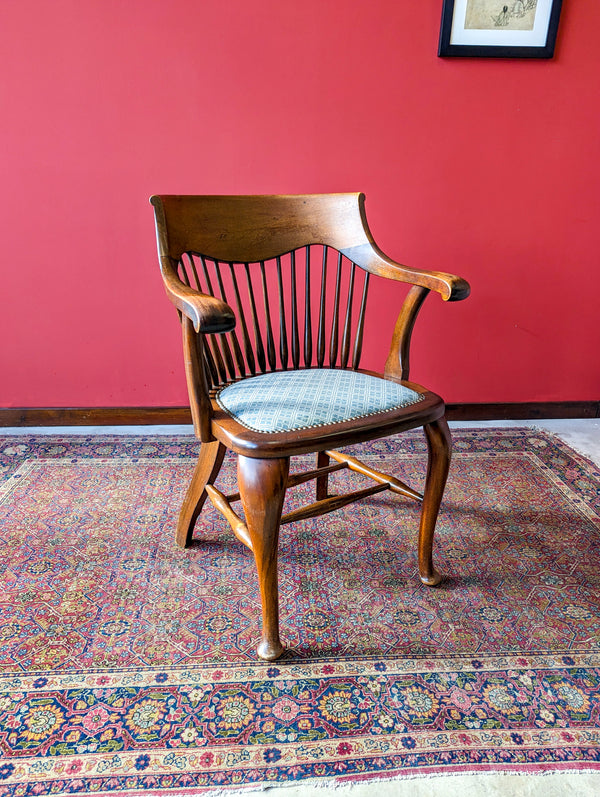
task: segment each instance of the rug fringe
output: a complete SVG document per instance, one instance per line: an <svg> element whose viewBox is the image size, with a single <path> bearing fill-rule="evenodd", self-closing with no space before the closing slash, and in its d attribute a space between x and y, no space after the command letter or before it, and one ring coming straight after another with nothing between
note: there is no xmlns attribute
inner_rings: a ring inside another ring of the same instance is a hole
<svg viewBox="0 0 600 797"><path fill-rule="evenodd" d="M464 797L467 793L471 797L562 797L569 794L579 797L596 797L600 792L600 762L597 768L588 766L577 770L565 770L554 768L532 772L509 768L503 770L438 772L434 774L417 772L397 773L391 777L381 777L376 775L352 778L338 777L255 784L244 786L196 787L190 789L160 790L143 790L96 793L94 797L253 797L260 794L269 797L312 797L321 793L323 789L334 791L340 796L344 792L353 797ZM53 797L72 797L72 792L63 792Z"/></svg>

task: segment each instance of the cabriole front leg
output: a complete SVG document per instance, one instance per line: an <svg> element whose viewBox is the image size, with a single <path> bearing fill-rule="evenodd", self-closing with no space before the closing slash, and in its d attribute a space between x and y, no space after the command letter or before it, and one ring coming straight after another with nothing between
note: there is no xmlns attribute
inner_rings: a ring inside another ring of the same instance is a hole
<svg viewBox="0 0 600 797"><path fill-rule="evenodd" d="M240 456L238 458L238 480L240 495L257 568L262 604L262 638L257 650L258 656L264 660L271 661L280 657L284 649L279 638L279 619L277 562L279 529L289 468L289 458L261 459Z"/></svg>
<svg viewBox="0 0 600 797"><path fill-rule="evenodd" d="M449 469L451 458L451 436L445 417L424 426L428 447L428 466L419 533L418 552L420 579L423 583L430 586L434 586L440 583L442 577L436 570L433 564L432 548L436 523Z"/></svg>

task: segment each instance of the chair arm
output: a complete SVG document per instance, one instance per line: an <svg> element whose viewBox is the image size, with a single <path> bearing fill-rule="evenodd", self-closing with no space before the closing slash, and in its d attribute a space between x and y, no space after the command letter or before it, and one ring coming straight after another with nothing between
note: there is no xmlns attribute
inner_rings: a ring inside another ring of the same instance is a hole
<svg viewBox="0 0 600 797"><path fill-rule="evenodd" d="M459 301L467 298L470 293L470 287L468 282L462 278L448 273L411 268L398 263L387 257L377 246L373 241L345 249L342 252L351 260L368 271L383 277L409 283L438 292L445 301Z"/></svg>
<svg viewBox="0 0 600 797"><path fill-rule="evenodd" d="M461 301L469 297L470 293L470 284L463 278L449 273L424 270L410 269L402 268L417 277L413 283L436 291L441 294L444 301Z"/></svg>
<svg viewBox="0 0 600 797"><path fill-rule="evenodd" d="M401 308L395 327L387 360L385 364L384 372L385 378L398 379L402 381L409 379L410 357L410 345L415 321L422 305L431 290L420 284L413 284L409 291ZM458 278L454 277L455 283L448 283L449 287L456 287L457 295L450 294L447 299L456 301L465 298L469 295L469 284ZM467 290L464 295L459 294L459 290ZM464 282L464 286L459 285Z"/></svg>
<svg viewBox="0 0 600 797"><path fill-rule="evenodd" d="M223 333L232 330L236 324L235 314L231 307L221 299L201 293L186 285L178 279L171 266L165 268L163 263L162 274L164 283L167 294L172 303L187 317L192 321L196 332L205 333Z"/></svg>

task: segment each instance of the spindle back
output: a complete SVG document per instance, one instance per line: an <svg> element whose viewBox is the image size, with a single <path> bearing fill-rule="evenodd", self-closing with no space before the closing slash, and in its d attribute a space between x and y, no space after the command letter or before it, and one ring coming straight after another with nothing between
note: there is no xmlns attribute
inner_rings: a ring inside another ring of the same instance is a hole
<svg viewBox="0 0 600 797"><path fill-rule="evenodd" d="M206 335L203 347L204 371L210 389L237 379L270 371L316 367L359 368L368 296L371 263L364 262L367 251L371 261L379 260L365 219L362 194L337 194L329 195L257 196L169 196L153 197L162 270L176 275L182 283L201 293L222 299L236 312L236 328L226 333Z"/></svg>
<svg viewBox="0 0 600 797"><path fill-rule="evenodd" d="M250 262L223 261L194 252L186 252L178 261L178 275L182 282L200 292L222 299L234 309L237 319L237 327L228 333L206 336L208 345L204 346L205 370L210 386L214 387L236 379L269 371L317 367L359 368L370 275L339 252L325 245L307 245L270 259Z"/></svg>

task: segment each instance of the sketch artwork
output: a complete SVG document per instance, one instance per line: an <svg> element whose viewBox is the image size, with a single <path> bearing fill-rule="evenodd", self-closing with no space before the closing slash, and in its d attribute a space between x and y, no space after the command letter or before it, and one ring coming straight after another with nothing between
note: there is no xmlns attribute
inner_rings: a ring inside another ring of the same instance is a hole
<svg viewBox="0 0 600 797"><path fill-rule="evenodd" d="M537 0L467 0L465 24L465 29L492 30L500 28L508 30L533 30L536 10Z"/></svg>

